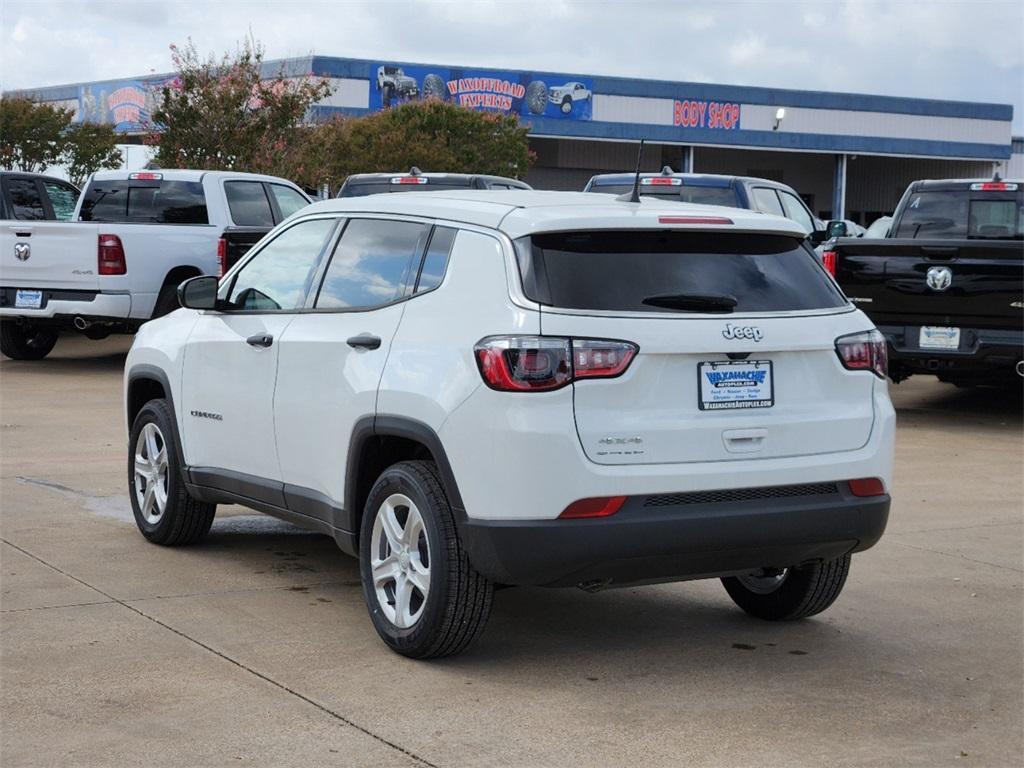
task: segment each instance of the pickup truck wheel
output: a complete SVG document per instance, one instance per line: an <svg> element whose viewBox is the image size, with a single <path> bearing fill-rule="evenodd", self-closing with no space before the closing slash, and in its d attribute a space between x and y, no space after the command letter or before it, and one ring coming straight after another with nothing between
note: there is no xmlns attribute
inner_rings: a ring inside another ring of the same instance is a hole
<svg viewBox="0 0 1024 768"><path fill-rule="evenodd" d="M528 108L531 113L537 115L542 115L546 110L549 98L547 84L543 81L535 80L530 82L526 89L525 100Z"/></svg>
<svg viewBox="0 0 1024 768"><path fill-rule="evenodd" d="M184 484L181 473L181 459L178 455L173 437L173 415L166 400L156 399L150 401L141 409L132 426L129 441L128 470L129 494L136 523L143 536L151 542L166 546L176 546L194 543L204 537L209 530L215 515L216 505L198 501L190 496Z"/></svg>
<svg viewBox="0 0 1024 768"><path fill-rule="evenodd" d="M409 657L420 659L450 656L465 649L483 631L492 605L493 584L473 569L459 538L452 511L433 461L406 461L391 466L381 474L368 496L360 532L360 566L364 595L375 630L392 650Z"/></svg>
<svg viewBox="0 0 1024 768"><path fill-rule="evenodd" d="M838 597L845 583L849 570L851 556L848 554L834 560L783 569L763 569L747 575L723 578L722 582L733 601L747 613L759 618L772 621L794 620L814 615L827 609Z"/></svg>
<svg viewBox="0 0 1024 768"><path fill-rule="evenodd" d="M562 113L567 115L571 113L573 109L573 102L571 97L567 95L562 100L560 109Z"/></svg>
<svg viewBox="0 0 1024 768"><path fill-rule="evenodd" d="M39 360L45 358L52 350L58 340L58 331L10 321L2 321L0 325L0 353L13 360Z"/></svg>
<svg viewBox="0 0 1024 768"><path fill-rule="evenodd" d="M170 313L179 307L179 301L177 295L177 286L169 283L161 287L154 309L151 319L155 319Z"/></svg>

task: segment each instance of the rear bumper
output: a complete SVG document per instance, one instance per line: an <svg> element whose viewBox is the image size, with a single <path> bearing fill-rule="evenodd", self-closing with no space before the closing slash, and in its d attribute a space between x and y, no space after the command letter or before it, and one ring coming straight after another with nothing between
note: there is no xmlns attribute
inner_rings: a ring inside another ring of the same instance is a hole
<svg viewBox="0 0 1024 768"><path fill-rule="evenodd" d="M43 304L39 309L15 308L15 288L0 287L0 318L22 318L28 320L53 321L54 324L66 324L70 326L75 317L81 317L93 321L123 321L128 319L131 310L132 300L128 293L106 293L94 291L87 291L52 289L41 289L43 296Z"/></svg>
<svg viewBox="0 0 1024 768"><path fill-rule="evenodd" d="M961 374L1011 373L1016 363L1024 358L1024 331L1011 329L993 329L961 328L960 347L955 350L921 349L919 345L920 325L881 325L877 328L884 334L889 344L890 370L895 381L902 373Z"/></svg>
<svg viewBox="0 0 1024 768"><path fill-rule="evenodd" d="M847 483L839 482L834 493L795 497L650 505L652 497L630 497L619 512L607 518L536 521L505 521L462 520L460 534L475 568L499 584L562 586L582 585L609 586L619 584L694 579L749 572L762 567L786 567L819 560L828 560L872 547L885 531L890 505L889 495L861 499L850 494ZM679 499L695 498L684 493Z"/></svg>

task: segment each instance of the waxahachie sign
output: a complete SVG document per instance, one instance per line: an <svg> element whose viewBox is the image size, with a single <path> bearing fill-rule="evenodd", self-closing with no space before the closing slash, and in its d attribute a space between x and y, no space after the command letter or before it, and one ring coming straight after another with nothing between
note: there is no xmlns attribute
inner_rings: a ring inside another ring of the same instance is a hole
<svg viewBox="0 0 1024 768"><path fill-rule="evenodd" d="M547 118L577 120L592 120L592 79L568 75L444 68L378 63L372 67L369 108L375 110L422 99L436 99L451 102L467 108L520 115L525 118Z"/></svg>

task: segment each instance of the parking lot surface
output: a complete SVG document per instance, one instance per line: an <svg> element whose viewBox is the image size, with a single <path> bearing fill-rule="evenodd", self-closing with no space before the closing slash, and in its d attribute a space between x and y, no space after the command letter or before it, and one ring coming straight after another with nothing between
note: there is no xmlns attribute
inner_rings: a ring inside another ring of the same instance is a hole
<svg viewBox="0 0 1024 768"><path fill-rule="evenodd" d="M756 621L736 609L717 580L586 593L575 590L510 589L499 592L483 642L454 659L424 663L395 656L376 638L363 604L355 561L338 552L332 540L235 507L221 507L208 540L192 548L166 549L147 544L135 529L126 492L126 437L121 405L121 375L127 337L97 342L63 337L51 357L35 364L0 360L0 762L4 765L335 765L534 766L1017 765L1022 756L1022 436L1020 393L955 389L925 376L891 388L899 414L894 499L888 532L877 547L855 557L845 592L831 609L815 619L776 625Z"/></svg>

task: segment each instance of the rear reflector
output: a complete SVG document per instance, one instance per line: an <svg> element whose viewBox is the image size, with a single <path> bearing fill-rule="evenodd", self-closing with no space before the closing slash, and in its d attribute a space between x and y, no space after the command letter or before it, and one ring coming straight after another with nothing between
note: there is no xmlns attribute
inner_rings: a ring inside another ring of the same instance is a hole
<svg viewBox="0 0 1024 768"><path fill-rule="evenodd" d="M884 486L880 478L861 478L859 479L853 479L849 481L850 492L855 496L860 497L868 497L881 496L885 494Z"/></svg>
<svg viewBox="0 0 1024 768"><path fill-rule="evenodd" d="M731 225L734 223L731 219L723 217L674 216L662 216L657 220L662 224L688 224L705 225L709 224L716 225Z"/></svg>
<svg viewBox="0 0 1024 768"><path fill-rule="evenodd" d="M985 182L981 183L973 183L970 188L973 191L1017 191L1018 185L1014 183L996 182Z"/></svg>
<svg viewBox="0 0 1024 768"><path fill-rule="evenodd" d="M98 275L118 275L127 274L125 256L122 244L118 236L107 234L99 234L98 239Z"/></svg>
<svg viewBox="0 0 1024 768"><path fill-rule="evenodd" d="M575 518L599 518L614 515L622 507L626 500L627 496L617 496L613 497L599 497L583 499L573 502L560 515L560 519Z"/></svg>
<svg viewBox="0 0 1024 768"><path fill-rule="evenodd" d="M393 177L389 180L391 184L428 184L428 179L421 176L406 176L404 177Z"/></svg>
<svg viewBox="0 0 1024 768"><path fill-rule="evenodd" d="M640 185L665 186L682 186L682 179L670 177L649 177L640 179Z"/></svg>
<svg viewBox="0 0 1024 768"><path fill-rule="evenodd" d="M835 251L827 250L822 253L822 265L828 273L834 277L836 275L837 255Z"/></svg>
<svg viewBox="0 0 1024 768"><path fill-rule="evenodd" d="M162 174L150 172L136 172L129 174L129 180L162 180Z"/></svg>

